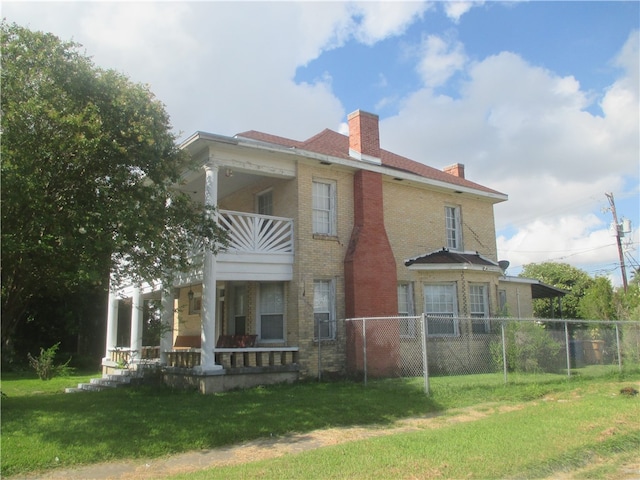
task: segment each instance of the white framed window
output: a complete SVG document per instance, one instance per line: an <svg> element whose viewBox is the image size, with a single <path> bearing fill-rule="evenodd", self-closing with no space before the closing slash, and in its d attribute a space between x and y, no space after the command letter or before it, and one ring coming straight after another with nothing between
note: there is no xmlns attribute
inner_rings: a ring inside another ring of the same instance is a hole
<svg viewBox="0 0 640 480"><path fill-rule="evenodd" d="M498 290L498 299L500 315L505 317L508 313L507 300L507 294L506 290L500 289L502 290Z"/></svg>
<svg viewBox="0 0 640 480"><path fill-rule="evenodd" d="M329 181L319 181L313 180L312 202L313 206L313 234L336 235L336 186L335 182Z"/></svg>
<svg viewBox="0 0 640 480"><path fill-rule="evenodd" d="M428 318L428 334L434 336L452 336L459 335L457 298L456 283L439 283L437 284L426 284L424 287L424 298L425 306L424 311Z"/></svg>
<svg viewBox="0 0 640 480"><path fill-rule="evenodd" d="M202 308L202 294L199 292L189 296L188 313L190 315L200 315Z"/></svg>
<svg viewBox="0 0 640 480"><path fill-rule="evenodd" d="M398 317L407 317L414 316L413 290L411 283L400 283L397 288L398 300ZM399 324L399 333L401 338L411 338L415 337L416 328L414 319L400 319Z"/></svg>
<svg viewBox="0 0 640 480"><path fill-rule="evenodd" d="M259 292L259 326L260 340L264 342L273 342L284 341L284 285L280 282L260 283Z"/></svg>
<svg viewBox="0 0 640 480"><path fill-rule="evenodd" d="M273 192L270 188L269 190L259 193L256 197L256 205L257 213L261 215L266 215L273 216Z"/></svg>
<svg viewBox="0 0 640 480"><path fill-rule="evenodd" d="M231 285L231 300L230 331L237 335L246 334L246 322L248 306L247 287L243 284Z"/></svg>
<svg viewBox="0 0 640 480"><path fill-rule="evenodd" d="M446 243L447 248L454 250L463 251L461 221L461 212L459 206L445 206L445 221Z"/></svg>
<svg viewBox="0 0 640 480"><path fill-rule="evenodd" d="M470 315L472 319L472 333L489 333L490 331L489 318L488 285L484 284L479 284L469 283L469 289Z"/></svg>
<svg viewBox="0 0 640 480"><path fill-rule="evenodd" d="M314 280L314 339L335 339L335 334L336 330L335 325L335 293L334 282L331 280Z"/></svg>

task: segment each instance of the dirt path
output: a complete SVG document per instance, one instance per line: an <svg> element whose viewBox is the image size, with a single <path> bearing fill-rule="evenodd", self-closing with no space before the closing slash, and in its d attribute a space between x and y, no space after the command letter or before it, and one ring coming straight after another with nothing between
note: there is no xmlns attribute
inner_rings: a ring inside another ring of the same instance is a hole
<svg viewBox="0 0 640 480"><path fill-rule="evenodd" d="M139 480L158 479L176 474L193 472L218 466L235 465L265 459L273 458L338 444L386 435L429 429L441 428L458 423L476 421L489 416L526 408L526 404L506 406L487 404L451 411L445 414L399 420L391 427L348 427L319 430L306 433L257 440L238 445L206 450L188 452L167 457L145 460L134 460L97 464L71 469L50 471L40 476L17 476L12 480L52 480L56 479L75 480ZM640 479L640 462L623 467L615 478L622 480ZM566 480L576 478L571 474L562 475L561 479Z"/></svg>

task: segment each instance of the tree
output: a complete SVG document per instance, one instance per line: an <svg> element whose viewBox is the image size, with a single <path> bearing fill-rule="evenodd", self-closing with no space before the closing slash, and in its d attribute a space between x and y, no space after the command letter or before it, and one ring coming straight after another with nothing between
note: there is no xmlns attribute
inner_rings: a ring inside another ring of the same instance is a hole
<svg viewBox="0 0 640 480"><path fill-rule="evenodd" d="M196 168L177 146L164 106L145 86L133 83L118 72L97 68L75 43L62 41L52 34L36 32L3 21L1 25L2 66L1 128L2 186L1 201L2 239L2 344L9 346L12 335L35 303L51 298L59 299L90 288L106 291L110 268L116 282L128 278L135 281L156 280L187 267L191 242L197 238L214 251L225 238L216 223L210 211L174 187L185 169Z"/></svg>
<svg viewBox="0 0 640 480"><path fill-rule="evenodd" d="M529 264L524 266L522 271L519 276L537 279L547 284L569 291L567 295L562 298L562 316L565 318L581 318L578 308L581 299L584 295L587 288L593 283L593 279L585 272L568 264L551 262L546 262L539 264ZM551 318L554 316L549 302L542 299L536 299L534 302L534 315L539 318Z"/></svg>
<svg viewBox="0 0 640 480"><path fill-rule="evenodd" d="M608 278L602 277L597 277L589 288L587 288L578 305L578 310L580 317L584 319L605 320L612 320L616 319L615 309L613 300L614 296L613 288Z"/></svg>

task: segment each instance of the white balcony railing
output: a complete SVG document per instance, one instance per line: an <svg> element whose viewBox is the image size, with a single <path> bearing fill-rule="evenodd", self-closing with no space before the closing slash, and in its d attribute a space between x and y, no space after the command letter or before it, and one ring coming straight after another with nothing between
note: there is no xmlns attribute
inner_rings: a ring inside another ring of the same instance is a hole
<svg viewBox="0 0 640 480"><path fill-rule="evenodd" d="M262 254L277 253L293 253L293 219L254 214L221 210L218 214L219 225L228 231L229 244L225 251L231 253L258 253Z"/></svg>

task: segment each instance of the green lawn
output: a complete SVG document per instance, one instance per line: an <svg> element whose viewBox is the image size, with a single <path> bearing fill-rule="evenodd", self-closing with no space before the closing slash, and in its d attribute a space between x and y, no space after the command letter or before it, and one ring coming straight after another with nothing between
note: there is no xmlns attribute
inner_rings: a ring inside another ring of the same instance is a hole
<svg viewBox="0 0 640 480"><path fill-rule="evenodd" d="M514 456L530 461L513 465L514 472L538 472L535 468L555 469L558 463L573 464L572 455L582 459L582 448L624 453L640 447L637 422L627 421L628 430L621 427L608 441L594 444L591 437L604 425L615 425L624 418L639 419L638 398L616 396L621 386L637 383L640 375L634 372L619 380L617 375L588 380L578 376L569 381L563 376L536 377L533 383L524 377L504 386L499 375L435 378L431 379L432 395L424 396L422 379L370 381L367 387L359 383L343 382L325 383L307 382L204 396L194 392L155 388L121 389L94 393L62 394L64 386L71 386L85 378L56 379L46 382L3 375L1 432L2 450L2 476L12 475L104 461L155 457L192 450L213 448L265 437L339 426L391 426L396 420L490 402L504 405L525 404L527 408L502 415L499 420L488 420L449 430L450 441L458 440L471 458L491 458L488 453L495 452L493 460L478 464L511 464ZM367 468L379 473L395 465L409 477L426 467L421 458L442 458L441 464L454 465L462 453L446 443L445 432L424 432L353 443L289 458L300 469L310 468L308 478L323 476L329 465L334 465L336 479L356 475L365 457ZM267 476L299 477L299 472L275 461L247 466L240 470L229 470L225 476L260 475L253 468L268 470ZM546 445L545 431L576 440L563 451L554 448L540 453L528 443L518 446L511 434ZM550 395L571 398L581 394L585 405L568 402L541 402L542 397ZM594 425L583 437L568 433ZM513 445L515 455L505 456L502 450ZM511 433L503 428L505 419L512 421ZM477 478L492 474L489 469L475 474ZM321 472L313 470L315 464L326 465ZM571 415L574 410L585 412L583 416ZM465 473L447 469L452 476ZM543 429L544 419L554 424ZM385 461L384 456L394 452L395 456ZM481 444L487 451L474 449ZM376 453L369 459L369 451Z"/></svg>

